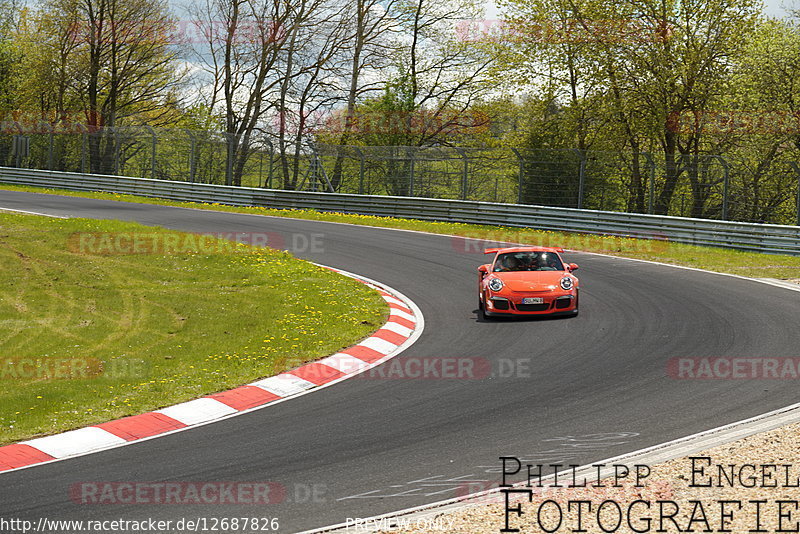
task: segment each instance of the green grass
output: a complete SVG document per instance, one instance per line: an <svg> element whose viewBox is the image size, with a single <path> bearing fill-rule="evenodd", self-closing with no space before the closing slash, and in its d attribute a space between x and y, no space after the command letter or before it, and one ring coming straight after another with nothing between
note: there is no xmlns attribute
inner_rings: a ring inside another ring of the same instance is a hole
<svg viewBox="0 0 800 534"><path fill-rule="evenodd" d="M118 231L124 235L188 236L167 230L114 221L64 220L0 212L0 443L7 443L140 413L237 386L325 356L359 341L383 324L388 309L379 294L360 283L279 251L225 243L193 253L93 254L76 247L76 234Z"/></svg>
<svg viewBox="0 0 800 534"><path fill-rule="evenodd" d="M568 249L609 254L639 259L655 261L753 277L788 279L800 279L800 256L766 254L690 245L654 240L584 235L574 233L542 231L533 229L453 223L445 223L416 220L303 210L291 210L249 207L233 207L216 204L179 202L120 194L95 192L91 193L8 185L0 185L4 189L19 191L44 192L73 196L152 204L265 215L412 230L483 239L490 241L505 241L563 247Z"/></svg>

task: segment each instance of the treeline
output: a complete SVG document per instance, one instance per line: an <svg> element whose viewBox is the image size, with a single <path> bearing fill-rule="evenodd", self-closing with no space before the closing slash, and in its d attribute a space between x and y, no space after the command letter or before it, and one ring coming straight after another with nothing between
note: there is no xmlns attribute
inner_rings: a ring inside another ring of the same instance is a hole
<svg viewBox="0 0 800 534"><path fill-rule="evenodd" d="M502 33L495 66L510 77L515 85L532 84L535 88L523 109L524 124L519 130L521 143L534 149L557 148L652 154L660 167L654 195L655 213L668 213L679 191L690 195L690 216L718 216L721 202L711 201L713 192L720 187L724 172L709 172L711 155L721 155L730 167L732 205L741 211L733 216L748 220L772 220L793 203L799 177L789 162L800 160L800 30L795 21L765 19L760 0L501 0L511 20ZM648 203L647 178L641 158L632 157L628 166L626 210L644 212Z"/></svg>
<svg viewBox="0 0 800 534"><path fill-rule="evenodd" d="M5 9L15 16L4 25L3 42L2 111L46 117L65 129L72 122L84 122L91 133L91 167L101 169L116 149L114 135L103 135L101 129L142 124L223 132L230 141L234 183L238 184L257 138L268 134L278 153L282 186L293 189L300 173L298 155L332 117L364 107L380 113L445 113L458 117L487 89L490 58L483 50L453 37L452 24L463 18L477 19L481 13L472 0L458 0L446 4L397 0L193 0L179 16L161 0L43 0L30 9ZM410 136L387 136L387 142L417 145L432 142L439 132L430 131ZM359 142L348 134L352 129L346 120L344 129L328 128L329 140L343 144Z"/></svg>
<svg viewBox="0 0 800 534"><path fill-rule="evenodd" d="M547 189L566 188L562 157L575 158L567 149L578 149L578 165L592 165L592 154L606 154L608 172L597 170L582 197L614 194L614 205L630 211L674 213L676 198L689 199L688 215L718 217L722 208L719 191L725 179L734 217L755 220L786 219L798 182L791 163L800 159L800 30L793 19L767 19L757 0L500 0L504 21L485 20L480 1L380 0L192 0L178 12L162 0L43 0L28 6L5 0L0 21L0 106L5 134L43 119L53 131L85 133L91 168L104 172L119 155L120 136L107 133L115 128L143 126L219 132L226 144L230 183L240 184L252 154L268 139L276 154L276 185L293 190L302 179L302 163L309 144L372 146L467 146L520 149L520 156L547 163L522 168L531 175L522 200L535 203ZM344 152L327 162L327 177L335 189L349 168ZM410 161L392 161L392 179L408 174ZM727 181L717 162L727 165Z"/></svg>

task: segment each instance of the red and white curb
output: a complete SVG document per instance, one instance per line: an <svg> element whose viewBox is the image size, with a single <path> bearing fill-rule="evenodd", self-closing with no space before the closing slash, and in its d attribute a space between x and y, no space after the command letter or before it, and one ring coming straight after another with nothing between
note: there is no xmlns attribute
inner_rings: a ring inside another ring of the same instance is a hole
<svg viewBox="0 0 800 534"><path fill-rule="evenodd" d="M0 473L17 470L122 446L211 423L303 395L311 391L332 385L378 365L402 352L417 340L424 328L424 318L415 303L396 290L368 278L341 270L325 267L341 274L354 278L379 292L390 308L390 314L386 323L369 337L357 344L333 355L289 371L236 388L150 412L58 434L34 439L0 447Z"/></svg>

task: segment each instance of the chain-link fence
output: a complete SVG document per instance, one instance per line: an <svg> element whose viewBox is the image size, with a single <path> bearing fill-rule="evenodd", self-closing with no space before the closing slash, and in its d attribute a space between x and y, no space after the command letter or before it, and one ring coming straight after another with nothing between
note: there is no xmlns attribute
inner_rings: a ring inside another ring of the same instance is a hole
<svg viewBox="0 0 800 534"><path fill-rule="evenodd" d="M44 122L41 127L20 129L18 134L6 126L0 136L0 165L72 172L111 174L169 180L261 187L268 184L269 170L275 159L274 149L268 139L263 138L243 140L240 135L180 129L158 129L147 126L93 129L80 125L71 125L70 131L51 130Z"/></svg>
<svg viewBox="0 0 800 534"><path fill-rule="evenodd" d="M796 153L786 152L765 157L730 155L678 155L668 158L662 154L511 148L301 145L265 136L247 137L223 133L146 127L124 127L95 130L74 124L69 131L54 130L44 123L40 129L4 128L0 134L0 165L86 173L113 174L181 181L296 190L404 196L530 204L587 209L784 224L800 224L800 165Z"/></svg>
<svg viewBox="0 0 800 534"><path fill-rule="evenodd" d="M452 199L466 199L499 202L516 202L516 190L512 178L518 167L506 151L499 150L453 147L374 146L370 147L320 145L315 149L329 178L332 190L345 193L409 196Z"/></svg>

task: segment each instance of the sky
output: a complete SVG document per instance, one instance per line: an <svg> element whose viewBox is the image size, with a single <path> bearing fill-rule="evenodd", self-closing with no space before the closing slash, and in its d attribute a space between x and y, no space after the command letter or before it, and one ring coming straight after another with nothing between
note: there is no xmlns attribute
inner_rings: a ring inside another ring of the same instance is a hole
<svg viewBox="0 0 800 534"><path fill-rule="evenodd" d="M771 16L781 17L786 15L786 11L782 7L800 9L800 2L797 0L764 0L766 13Z"/></svg>

